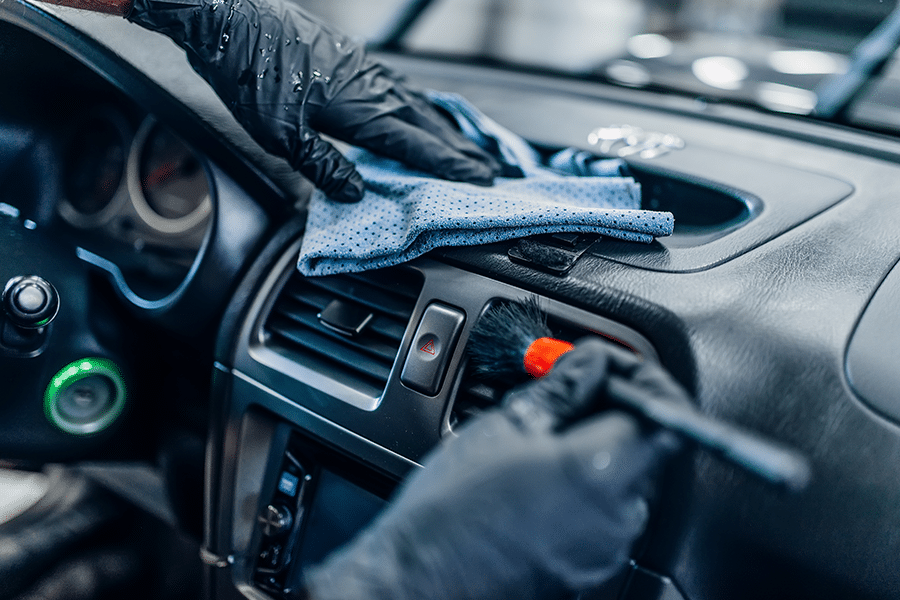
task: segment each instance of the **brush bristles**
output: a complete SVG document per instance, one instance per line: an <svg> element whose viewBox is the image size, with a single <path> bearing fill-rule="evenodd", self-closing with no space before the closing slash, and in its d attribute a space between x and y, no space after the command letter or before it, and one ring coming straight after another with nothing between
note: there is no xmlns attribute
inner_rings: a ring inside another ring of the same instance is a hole
<svg viewBox="0 0 900 600"><path fill-rule="evenodd" d="M541 309L536 296L530 296L527 301L505 303L492 306L478 321L472 331L467 349L469 353L476 374L486 377L497 379L525 374L524 358L528 348L536 339L552 335L546 321L546 316Z"/></svg>

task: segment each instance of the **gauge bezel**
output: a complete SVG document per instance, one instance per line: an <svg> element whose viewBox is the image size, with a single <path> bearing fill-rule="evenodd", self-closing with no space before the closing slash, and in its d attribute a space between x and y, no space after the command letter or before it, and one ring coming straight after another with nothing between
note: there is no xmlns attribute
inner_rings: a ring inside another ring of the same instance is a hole
<svg viewBox="0 0 900 600"><path fill-rule="evenodd" d="M185 216L174 219L161 216L153 209L145 196L140 174L142 158L147 150L147 142L156 127L164 127L154 117L148 116L143 122L135 135L127 161L126 178L132 205L138 217L148 227L157 233L163 235L174 235L183 234L204 224L212 211L211 186L208 175L206 175L208 191L205 197L193 211ZM203 159L188 145L191 151L202 164Z"/></svg>
<svg viewBox="0 0 900 600"><path fill-rule="evenodd" d="M130 155L133 151L134 130L127 120L116 108L104 107L92 110L76 123L72 130L70 144L76 143L74 136L86 124L96 119L109 123L119 135L123 152L126 157L118 186L109 202L97 212L87 213L78 210L67 196L62 196L58 205L58 213L67 223L77 228L84 229L99 228L109 223L130 202L129 195L128 176Z"/></svg>

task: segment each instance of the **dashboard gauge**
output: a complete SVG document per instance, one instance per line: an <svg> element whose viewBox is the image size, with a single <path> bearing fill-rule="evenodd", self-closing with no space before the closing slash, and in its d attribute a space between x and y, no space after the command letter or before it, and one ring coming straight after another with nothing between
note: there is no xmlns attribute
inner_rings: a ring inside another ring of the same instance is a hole
<svg viewBox="0 0 900 600"><path fill-rule="evenodd" d="M204 225L211 212L210 188L205 170L198 155L184 142L169 130L151 118L146 120L137 133L128 164L129 186L135 211L144 223L156 232L164 235L183 234Z"/></svg>
<svg viewBox="0 0 900 600"><path fill-rule="evenodd" d="M106 223L120 208L127 195L123 182L125 174L131 131L125 119L113 110L94 112L75 127L66 151L63 169L63 184L64 198L59 205L60 214L68 223L81 228L97 227Z"/></svg>

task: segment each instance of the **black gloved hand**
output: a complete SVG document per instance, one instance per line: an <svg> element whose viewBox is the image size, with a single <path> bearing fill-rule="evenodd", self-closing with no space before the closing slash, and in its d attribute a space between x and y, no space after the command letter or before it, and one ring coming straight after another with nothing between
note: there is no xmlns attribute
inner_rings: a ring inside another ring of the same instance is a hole
<svg viewBox="0 0 900 600"><path fill-rule="evenodd" d="M574 350L563 356L549 375L509 396L504 406L477 417L425 461L425 469L411 476L392 505L357 540L305 574L309 596L315 600L518 599L547 598L601 584L625 566L630 548L644 528L648 515L646 499L658 466L679 447L679 439L669 431L642 427L634 418L622 412L608 411L564 427L574 419L603 406L607 385L613 379L627 379L636 391L674 402L688 402L686 393L663 369L597 339L579 341Z"/></svg>
<svg viewBox="0 0 900 600"><path fill-rule="evenodd" d="M362 198L363 181L353 166L333 146L319 137L317 131L448 179L489 186L500 170L496 161L459 133L422 95L407 88L390 70L367 57L362 46L333 31L295 5L281 0L136 0L128 19L146 28L166 34L185 50L194 69L207 80L240 122L265 150L284 158L335 201L352 202Z"/></svg>

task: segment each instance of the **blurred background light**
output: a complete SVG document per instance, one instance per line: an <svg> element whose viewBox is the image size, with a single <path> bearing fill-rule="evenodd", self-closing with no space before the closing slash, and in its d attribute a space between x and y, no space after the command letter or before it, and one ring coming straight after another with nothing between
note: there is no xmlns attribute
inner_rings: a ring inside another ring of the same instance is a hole
<svg viewBox="0 0 900 600"><path fill-rule="evenodd" d="M762 106L771 110L787 113L805 115L811 113L815 107L817 100L816 94L809 90L781 84L767 82L759 85L756 91L756 100Z"/></svg>
<svg viewBox="0 0 900 600"><path fill-rule="evenodd" d="M815 74L826 75L844 71L846 67L846 60L839 60L836 55L824 52L812 50L782 50L771 52L768 57L769 66L775 71L786 74Z"/></svg>
<svg viewBox="0 0 900 600"><path fill-rule="evenodd" d="M640 87L648 85L651 81L651 76L645 67L633 61L625 60L613 60L605 68L606 76L615 81L623 85L634 87Z"/></svg>
<svg viewBox="0 0 900 600"><path fill-rule="evenodd" d="M735 90L740 89L749 72L744 62L734 57L722 56L711 56L695 60L692 65L692 72L697 79L709 86L726 90Z"/></svg>
<svg viewBox="0 0 900 600"><path fill-rule="evenodd" d="M673 44L668 38L659 34L650 33L632 36L626 43L626 50L634 57L644 59L661 58L670 55L673 50Z"/></svg>

